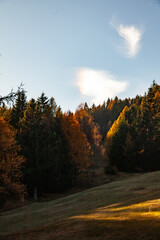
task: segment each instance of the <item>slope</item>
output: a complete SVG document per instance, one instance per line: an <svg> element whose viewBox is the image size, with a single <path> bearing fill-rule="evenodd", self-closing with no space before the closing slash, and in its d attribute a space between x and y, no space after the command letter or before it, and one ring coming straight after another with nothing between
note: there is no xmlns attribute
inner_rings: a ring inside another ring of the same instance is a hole
<svg viewBox="0 0 160 240"><path fill-rule="evenodd" d="M45 239L49 240L54 239L58 240L69 239L82 240L91 239L115 239L119 240L142 239L146 240L151 239L160 239L160 172L153 172L143 174L127 179L110 183L84 191L80 193L74 194L64 198L48 202L38 203L34 203L21 208L6 212L0 214L0 239L41 239Z"/></svg>

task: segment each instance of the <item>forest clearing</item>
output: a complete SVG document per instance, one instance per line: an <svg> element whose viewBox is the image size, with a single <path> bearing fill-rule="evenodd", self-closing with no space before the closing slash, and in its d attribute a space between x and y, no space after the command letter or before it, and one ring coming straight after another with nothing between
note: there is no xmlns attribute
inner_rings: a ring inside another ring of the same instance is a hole
<svg viewBox="0 0 160 240"><path fill-rule="evenodd" d="M0 107L0 240L160 240L160 63L160 0L125 0L121 1L105 0L67 0L27 0L0 0Z"/></svg>
<svg viewBox="0 0 160 240"><path fill-rule="evenodd" d="M119 240L126 239L131 240L142 239L146 240L150 239L155 240L160 238L160 183L160 171L155 172L146 173L123 180L119 180L78 193L62 198L53 201L33 203L17 209L6 212L0 214L0 230L1 234L0 239L10 240L37 239L44 239L49 240L54 239L59 240L73 239L77 240L81 239L85 240L90 239L115 239Z"/></svg>

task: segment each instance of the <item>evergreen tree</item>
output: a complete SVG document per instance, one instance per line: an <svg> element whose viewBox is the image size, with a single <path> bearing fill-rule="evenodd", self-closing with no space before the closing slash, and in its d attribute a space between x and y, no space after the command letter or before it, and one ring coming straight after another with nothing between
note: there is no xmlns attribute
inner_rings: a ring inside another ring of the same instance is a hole
<svg viewBox="0 0 160 240"><path fill-rule="evenodd" d="M11 122L12 126L18 130L19 130L19 121L23 118L24 112L26 108L27 104L25 92L24 90L19 91L18 90L17 94L15 101L15 105L14 103L11 113Z"/></svg>
<svg viewBox="0 0 160 240"><path fill-rule="evenodd" d="M39 139L38 133L39 135L38 126L40 121L37 110L37 106L35 100L31 99L28 104L26 109L24 113L24 117L21 119L20 126L20 140L23 152L24 155L27 159L24 172L25 178L25 182L28 188L29 192L32 192L34 189L34 193L35 199L37 199L37 195L38 175L39 160L38 157L39 157L38 153L38 137Z"/></svg>
<svg viewBox="0 0 160 240"><path fill-rule="evenodd" d="M127 111L123 115L124 122L126 126L126 133L120 117L114 123L109 131L107 135L106 142L106 158L112 165L115 164L120 170L127 171L145 171L160 170L160 162L159 158L160 150L159 144L160 134L160 116L159 112L160 108L160 86L153 82L152 86L149 89L147 94L142 97L136 96L136 99L131 100L132 104ZM126 140L122 139L126 135Z"/></svg>
<svg viewBox="0 0 160 240"><path fill-rule="evenodd" d="M63 189L71 184L71 178L69 172L71 168L69 161L68 152L68 147L66 139L64 133L63 133L61 117L62 115L61 110L57 107L55 102L52 97L49 101L43 94L43 101L37 100L37 102L33 99L30 100L24 113L24 117L21 121L21 140L22 148L24 155L27 159L25 170L25 181L27 185L29 192L32 193L34 192L34 197L36 201L38 195L48 192L53 192L59 189Z"/></svg>

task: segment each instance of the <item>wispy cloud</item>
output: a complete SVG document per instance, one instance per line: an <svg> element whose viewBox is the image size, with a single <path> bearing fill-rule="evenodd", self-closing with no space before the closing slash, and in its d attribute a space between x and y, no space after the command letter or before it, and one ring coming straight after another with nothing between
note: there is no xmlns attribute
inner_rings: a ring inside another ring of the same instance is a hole
<svg viewBox="0 0 160 240"><path fill-rule="evenodd" d="M129 26L125 26L121 24L119 25L116 24L111 21L110 24L116 29L118 33L124 40L124 47L125 53L127 57L134 57L138 52L140 48L140 41L142 38L143 31L139 29L133 25Z"/></svg>
<svg viewBox="0 0 160 240"><path fill-rule="evenodd" d="M100 104L109 97L112 98L116 96L118 94L126 90L128 83L124 81L118 81L114 76L109 73L105 71L97 71L92 69L86 68L82 68L77 71L77 75L76 84L78 87L82 95L90 97L92 104L93 102L96 104Z"/></svg>
<svg viewBox="0 0 160 240"><path fill-rule="evenodd" d="M126 26L120 25L118 29L118 32L121 37L125 40L126 49L126 53L128 57L132 57L136 55L137 54L139 49L140 49L140 41L142 36L142 32L134 26Z"/></svg>

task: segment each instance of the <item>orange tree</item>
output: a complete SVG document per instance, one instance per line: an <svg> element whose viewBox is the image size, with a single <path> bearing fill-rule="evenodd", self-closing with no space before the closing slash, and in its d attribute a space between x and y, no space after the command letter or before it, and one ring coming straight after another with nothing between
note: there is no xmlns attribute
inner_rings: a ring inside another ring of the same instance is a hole
<svg viewBox="0 0 160 240"><path fill-rule="evenodd" d="M21 170L22 166L25 161L23 157L19 155L20 149L15 139L15 133L6 120L4 120L3 116L0 116L0 204L2 205L5 201L7 197L16 196L21 197L24 195L25 191L25 187L22 183L22 175Z"/></svg>
<svg viewBox="0 0 160 240"><path fill-rule="evenodd" d="M74 113L69 112L69 113L63 115L62 124L63 131L66 138L67 139L68 147L69 160L73 170L74 179L76 179L76 176L78 172L79 171L88 169L88 168L90 165L91 164L89 156L90 154L90 144L88 143L86 135L83 133L78 122L73 114Z"/></svg>

